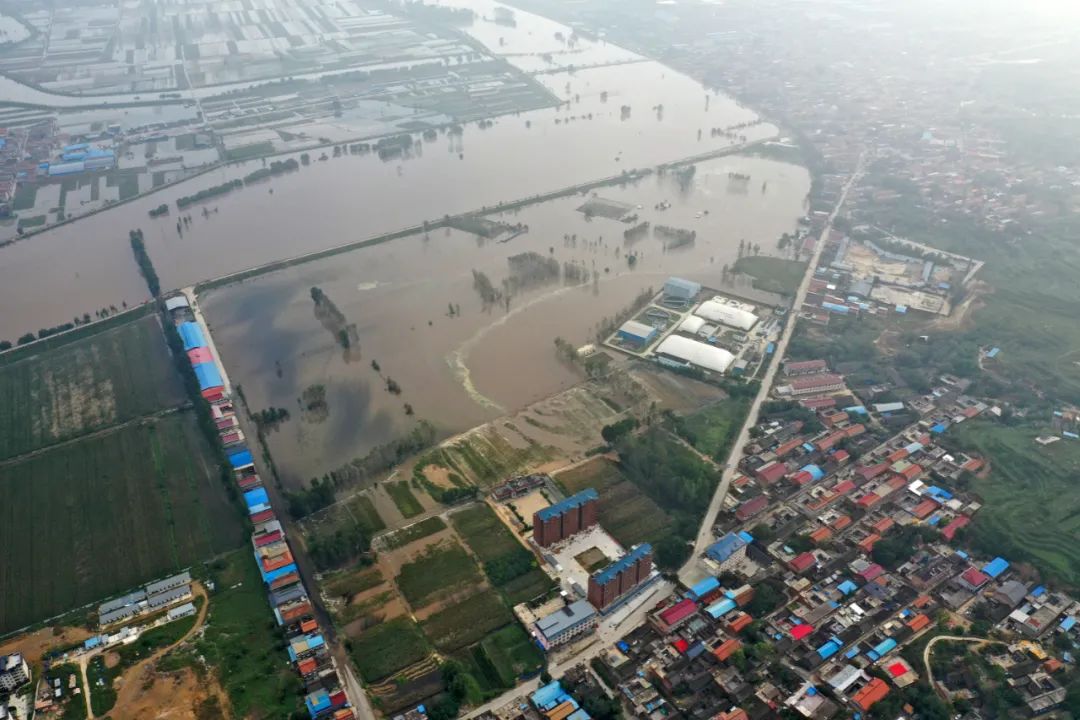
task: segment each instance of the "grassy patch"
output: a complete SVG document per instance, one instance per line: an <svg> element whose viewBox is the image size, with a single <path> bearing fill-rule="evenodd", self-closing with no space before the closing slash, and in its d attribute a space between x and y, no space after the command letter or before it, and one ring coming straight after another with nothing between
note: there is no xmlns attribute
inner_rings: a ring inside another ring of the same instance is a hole
<svg viewBox="0 0 1080 720"><path fill-rule="evenodd" d="M214 563L211 568L217 591L212 595L206 627L195 648L215 671L232 705L234 717L286 718L303 709L301 682L287 662L281 635L276 626L257 567L248 549L238 551Z"/></svg>
<svg viewBox="0 0 1080 720"><path fill-rule="evenodd" d="M119 646L116 650L121 659L120 666L130 666L160 650L176 643L193 628L197 620L197 616L190 616L151 629L141 634L138 639L129 644ZM201 597L196 601L201 605Z"/></svg>
<svg viewBox="0 0 1080 720"><path fill-rule="evenodd" d="M195 143L196 135L193 133L185 133L176 136L174 139L175 149L179 151L192 150L195 148Z"/></svg>
<svg viewBox="0 0 1080 720"><path fill-rule="evenodd" d="M357 495L346 503L347 508L350 514L369 537L375 533L386 528L385 523L378 513L370 497L366 495Z"/></svg>
<svg viewBox="0 0 1080 720"><path fill-rule="evenodd" d="M473 560L461 546L455 543L437 545L429 548L427 552L412 562L403 565L396 579L396 583L403 594L413 608L420 608L441 596L480 583L481 577Z"/></svg>
<svg viewBox="0 0 1080 720"><path fill-rule="evenodd" d="M428 618L422 625L424 631L439 650L450 651L462 648L477 642L490 632L510 623L514 618L498 594L490 589L476 594Z"/></svg>
<svg viewBox="0 0 1080 720"><path fill-rule="evenodd" d="M5 400L0 406L0 459L6 459L180 403L184 400L181 384L170 358L157 316L147 316L51 349L39 349L35 355L20 354L0 367L0 396Z"/></svg>
<svg viewBox="0 0 1080 720"><path fill-rule="evenodd" d="M91 701L91 707L95 716L103 716L111 710L117 699L117 693L113 686L113 682L120 673L122 668L118 666L111 668L105 667L104 656L99 654L88 663L87 670L87 677Z"/></svg>
<svg viewBox="0 0 1080 720"><path fill-rule="evenodd" d="M406 546L411 543L439 532L446 529L446 524L439 516L433 516L385 536L384 544L387 549L394 549Z"/></svg>
<svg viewBox="0 0 1080 720"><path fill-rule="evenodd" d="M537 672L543 665L543 654L531 639L519 625L512 624L493 632L481 641L481 646L499 675L503 685L511 688L520 677Z"/></svg>
<svg viewBox="0 0 1080 720"><path fill-rule="evenodd" d="M600 549L595 547L587 550L576 556L575 559L589 574L591 574L607 566L611 561Z"/></svg>
<svg viewBox="0 0 1080 720"><path fill-rule="evenodd" d="M723 462L726 458L744 420L747 407L745 402L735 399L726 399L693 414L675 419L674 426L675 432L701 452Z"/></svg>
<svg viewBox="0 0 1080 720"><path fill-rule="evenodd" d="M37 185L23 182L17 185L12 204L12 210L17 211L32 209L36 203Z"/></svg>
<svg viewBox="0 0 1080 720"><path fill-rule="evenodd" d="M364 680L369 683L381 680L426 658L430 652L428 643L418 625L408 617L399 617L388 621L366 631L359 638L349 642L351 656Z"/></svg>
<svg viewBox="0 0 1080 720"><path fill-rule="evenodd" d="M231 161L236 161L254 158L272 154L274 151L274 145L269 140L255 144L231 149L226 151L226 160Z"/></svg>
<svg viewBox="0 0 1080 720"><path fill-rule="evenodd" d="M5 582L0 598L0 631L8 630L126 590L142 582L165 575L238 546L243 540L238 519L229 505L206 442L190 412L182 412L77 441L0 468L0 496L4 497L0 535L0 578L20 578L19 582Z"/></svg>
<svg viewBox="0 0 1080 720"><path fill-rule="evenodd" d="M1012 427L976 419L951 428L945 439L991 459L991 472L987 478L973 480L970 487L983 498L985 505L976 516L967 533L971 542L986 552L1003 555L1013 561L1028 561L1040 568L1045 574L1073 586L1080 586L1080 547L1074 541L1080 534L1080 500L1075 491L1077 475L1080 471L1080 443L1066 439L1048 446L1039 446L1033 441L1041 429L1028 426Z"/></svg>
<svg viewBox="0 0 1080 720"><path fill-rule="evenodd" d="M504 595L508 603L512 605L533 600L548 593L555 585L555 581L541 569L537 567L522 575L499 586L500 590Z"/></svg>
<svg viewBox="0 0 1080 720"><path fill-rule="evenodd" d="M401 481L385 483L384 487L398 509L405 518L411 518L423 512L423 508L405 481Z"/></svg>
<svg viewBox="0 0 1080 720"><path fill-rule="evenodd" d="M18 218L18 228L23 229L29 229L45 225L47 221L47 215L35 215L37 216L23 217Z"/></svg>
<svg viewBox="0 0 1080 720"><path fill-rule="evenodd" d="M737 260L734 266L735 271L749 275L754 278L753 287L762 290L789 296L794 295L806 272L808 263L781 258L764 256L745 256Z"/></svg>

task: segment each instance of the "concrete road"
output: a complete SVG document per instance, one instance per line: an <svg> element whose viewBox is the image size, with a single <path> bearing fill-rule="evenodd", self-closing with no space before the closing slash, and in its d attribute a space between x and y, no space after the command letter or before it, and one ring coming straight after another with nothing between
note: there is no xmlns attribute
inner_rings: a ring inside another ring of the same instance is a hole
<svg viewBox="0 0 1080 720"><path fill-rule="evenodd" d="M844 204L850 190L862 175L860 158L859 168L848 181L817 242L806 272L794 298L788 321L769 361L767 369L761 379L760 389L753 401L744 423L733 445L718 486L702 522L691 557L679 572L680 581L689 586L711 574L703 564L702 559L705 550L714 540L713 527L727 495L731 481L739 474L737 467L744 446L748 443L750 430L756 425L761 405L768 398L775 376L797 323L799 309L803 303L833 224Z"/></svg>

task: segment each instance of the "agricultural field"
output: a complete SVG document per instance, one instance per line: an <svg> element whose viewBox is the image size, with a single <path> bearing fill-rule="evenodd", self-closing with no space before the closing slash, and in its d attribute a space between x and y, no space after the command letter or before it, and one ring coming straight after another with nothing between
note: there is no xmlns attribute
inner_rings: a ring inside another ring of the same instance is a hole
<svg viewBox="0 0 1080 720"><path fill-rule="evenodd" d="M388 550L397 549L446 529L446 524L439 516L434 516L383 536L381 547Z"/></svg>
<svg viewBox="0 0 1080 720"><path fill-rule="evenodd" d="M485 572L492 584L502 591L511 605L537 597L551 588L555 582L539 568L532 553L523 546L487 504L478 504L455 513L450 517L454 528L481 562Z"/></svg>
<svg viewBox="0 0 1080 720"><path fill-rule="evenodd" d="M600 496L599 511L599 521L602 527L624 547L630 547L645 540L655 544L670 533L671 517L623 475L615 463L606 458L598 457L560 473L555 478L568 495L590 487L595 488Z"/></svg>
<svg viewBox="0 0 1080 720"><path fill-rule="evenodd" d="M134 321L33 354L15 351L9 360L0 355L0 397L5 398L0 410L0 460L7 459L167 408L176 406L185 401L182 385L169 355L158 316L148 315Z"/></svg>
<svg viewBox="0 0 1080 720"><path fill-rule="evenodd" d="M239 546L244 540L238 516L230 504L207 443L190 412L184 411L109 431L99 436L78 440L26 459L0 464L0 548L0 588L0 633L131 588L139 583L175 571Z"/></svg>
<svg viewBox="0 0 1080 720"><path fill-rule="evenodd" d="M423 630L437 648L443 651L453 651L480 641L487 634L508 624L515 619L498 594L492 590L485 590L432 616L422 623Z"/></svg>
<svg viewBox="0 0 1080 720"><path fill-rule="evenodd" d="M366 682L373 683L388 677L426 658L430 653L430 647L424 635L416 623L407 617L400 617L386 622L368 630L350 643L350 653L361 675Z"/></svg>
<svg viewBox="0 0 1080 720"><path fill-rule="evenodd" d="M734 271L753 276L753 287L760 290L771 292L786 296L794 295L807 270L807 263L783 258L764 256L744 256L735 262Z"/></svg>
<svg viewBox="0 0 1080 720"><path fill-rule="evenodd" d="M402 481L389 482L384 485L384 488L398 509L405 518L411 518L423 512L423 508L419 501L413 493L406 482Z"/></svg>
<svg viewBox="0 0 1080 720"><path fill-rule="evenodd" d="M1037 445L1033 439L1047 429L1028 426L1006 426L983 420L975 420L951 427L946 437L946 441L991 459L989 477L972 479L969 487L984 499L984 505L967 531L973 545L987 552L1001 555L1014 562L1023 561L1032 563L1046 576L1075 587L1080 586L1080 501L1075 500L1076 477L1080 471L1080 444L1066 439L1048 446Z"/></svg>
<svg viewBox="0 0 1080 720"><path fill-rule="evenodd" d="M518 624L512 624L493 632L481 641L480 646L497 671L503 686L512 687L520 677L536 672L542 667L544 659L542 653L532 640Z"/></svg>
<svg viewBox="0 0 1080 720"><path fill-rule="evenodd" d="M475 563L466 551L458 543L448 544L440 543L429 548L415 560L402 566L395 582L406 599L414 609L421 608L433 602L439 598L478 584L483 580Z"/></svg>

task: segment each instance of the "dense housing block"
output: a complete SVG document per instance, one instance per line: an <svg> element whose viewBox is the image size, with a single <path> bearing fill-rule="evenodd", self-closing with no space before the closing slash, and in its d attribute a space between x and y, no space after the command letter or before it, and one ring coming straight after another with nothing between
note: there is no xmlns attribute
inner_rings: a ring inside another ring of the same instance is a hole
<svg viewBox="0 0 1080 720"><path fill-rule="evenodd" d="M632 591L650 577L653 567L653 551L651 545L644 543L634 548L620 559L589 577L588 598L593 606L602 611Z"/></svg>
<svg viewBox="0 0 1080 720"><path fill-rule="evenodd" d="M539 547L548 547L574 534L587 529L597 524L598 514L598 493L590 487L560 502L538 511L533 515L533 540Z"/></svg>

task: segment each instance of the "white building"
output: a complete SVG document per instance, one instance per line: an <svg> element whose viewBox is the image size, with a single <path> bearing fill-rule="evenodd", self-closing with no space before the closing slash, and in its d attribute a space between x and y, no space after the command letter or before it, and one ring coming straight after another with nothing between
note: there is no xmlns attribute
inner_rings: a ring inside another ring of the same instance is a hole
<svg viewBox="0 0 1080 720"><path fill-rule="evenodd" d="M30 681L30 672L28 664L20 653L13 653L0 659L0 693L8 694Z"/></svg>
<svg viewBox="0 0 1080 720"><path fill-rule="evenodd" d="M707 320L720 323L745 332L751 330L758 321L757 317L751 310L751 306L720 298L714 298L701 304L693 313Z"/></svg>
<svg viewBox="0 0 1080 720"><path fill-rule="evenodd" d="M598 623L598 613L588 601L579 600L563 607L548 615L537 620L535 626L537 638L545 650L565 643L579 636L593 631Z"/></svg>
<svg viewBox="0 0 1080 720"><path fill-rule="evenodd" d="M718 347L677 335L670 335L661 342L655 349L656 354L666 356L695 366L707 370L719 373L726 372L734 360L734 356L728 351Z"/></svg>

